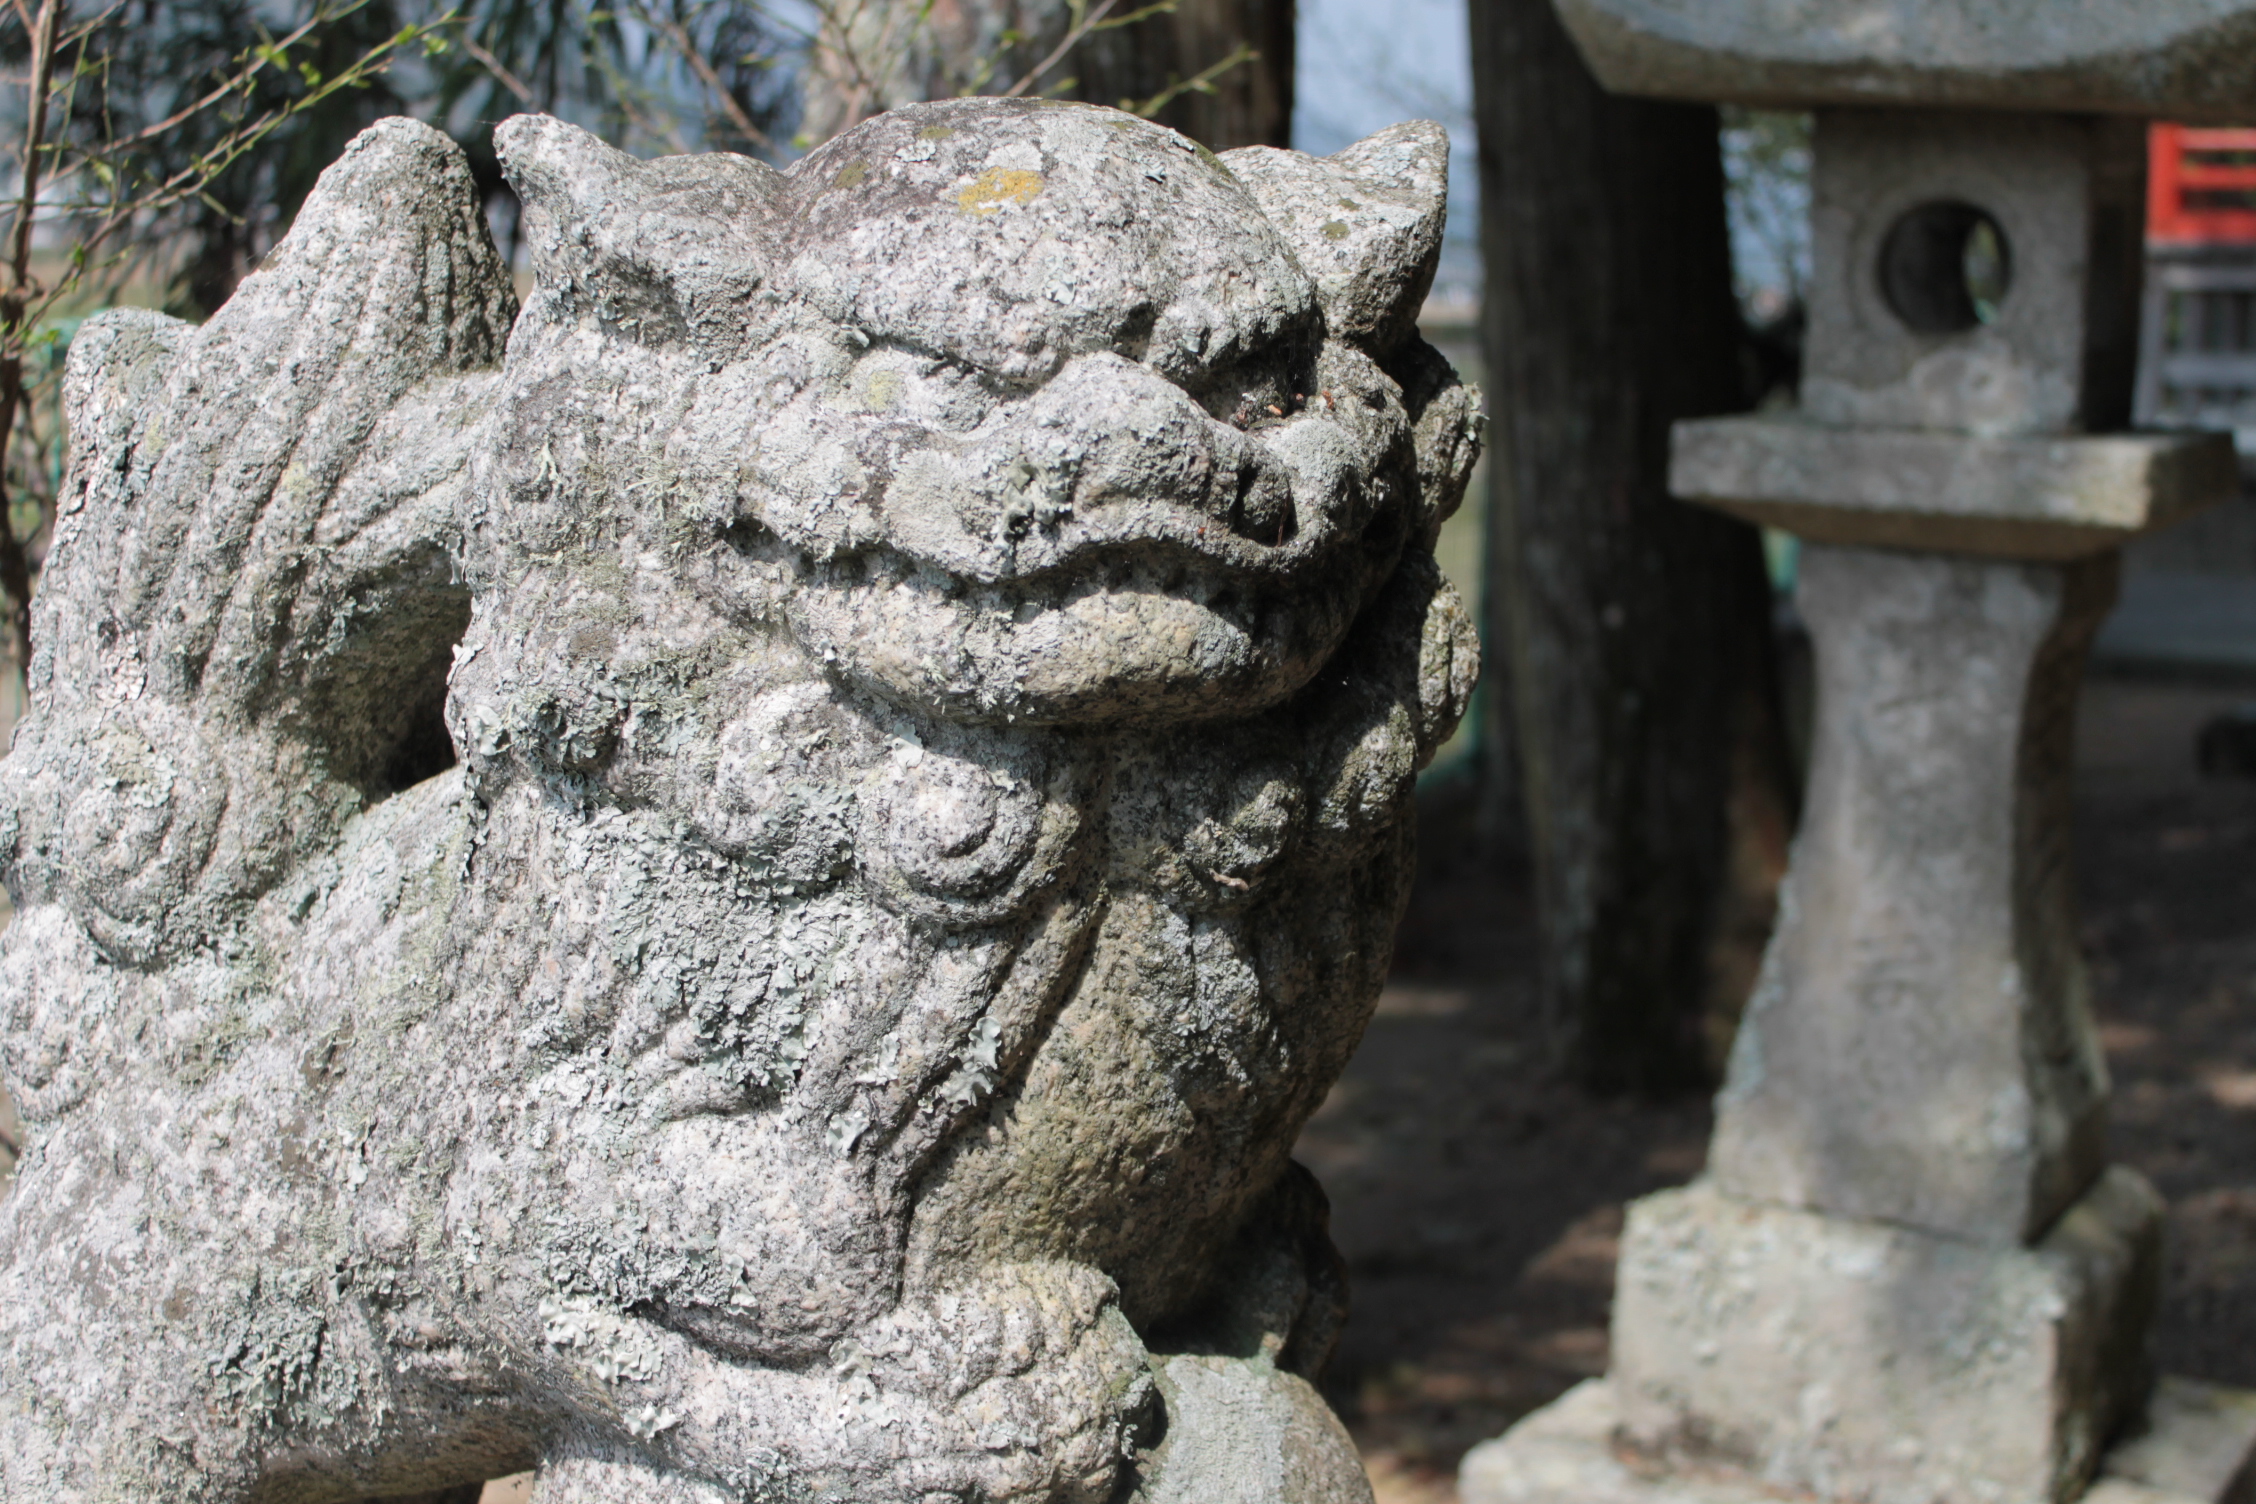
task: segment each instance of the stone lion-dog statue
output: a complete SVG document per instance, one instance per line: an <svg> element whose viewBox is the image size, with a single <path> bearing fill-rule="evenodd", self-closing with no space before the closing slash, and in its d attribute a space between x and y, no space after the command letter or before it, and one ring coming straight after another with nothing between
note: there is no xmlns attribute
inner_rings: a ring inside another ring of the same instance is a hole
<svg viewBox="0 0 2256 1504"><path fill-rule="evenodd" d="M1463 712L1477 650L1432 550L1478 448L1475 399L1414 329L1441 243L1447 141L1433 125L1400 126L1325 160L1263 147L1215 155L1146 120L1082 104L966 99L878 116L782 171L736 155L637 161L552 118L517 116L497 134L535 281L521 312L458 149L406 119L369 129L328 172L273 258L203 327L127 310L89 321L70 350L68 475L36 615L31 710L0 773L0 860L18 911L0 952L0 1050L32 1144L0 1215L0 1499L10 1504L253 1504L476 1499L479 1481L534 1467L539 1504L1328 1503L1371 1498L1348 1437L1310 1385L1345 1310L1321 1192L1288 1155L1374 1008L1409 878L1412 779Z"/></svg>

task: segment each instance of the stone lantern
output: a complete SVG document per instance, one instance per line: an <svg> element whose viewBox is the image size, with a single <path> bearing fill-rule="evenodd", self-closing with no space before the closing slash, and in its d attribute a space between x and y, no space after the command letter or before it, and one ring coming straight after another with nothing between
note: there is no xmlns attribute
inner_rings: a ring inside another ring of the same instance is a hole
<svg viewBox="0 0 2256 1504"><path fill-rule="evenodd" d="M2073 707L2087 645L2112 601L2121 544L2232 494L2237 466L2227 437L2127 433L2137 339L2146 118L2256 115L2256 4L2245 0L1558 0L1560 11L1601 82L1618 92L1814 109L1813 276L1801 411L1678 424L1671 484L1679 496L1795 532L1804 540L1798 601L1815 640L1819 703L1806 808L1771 945L1730 1062L1705 1176L1630 1208L1613 1313L1612 1370L1467 1459L1466 1504L1805 1496L1913 1504L2237 1498L2251 1490L2256 1397L2152 1378L2144 1353L2157 1293L2161 1202L2140 1176L2105 1162L2106 1074L2074 932L2068 853Z"/></svg>

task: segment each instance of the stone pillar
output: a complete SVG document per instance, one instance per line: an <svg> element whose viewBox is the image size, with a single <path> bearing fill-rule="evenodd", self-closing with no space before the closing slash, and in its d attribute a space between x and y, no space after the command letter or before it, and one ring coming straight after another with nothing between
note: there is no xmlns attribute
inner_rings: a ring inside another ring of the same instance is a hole
<svg viewBox="0 0 2256 1504"><path fill-rule="evenodd" d="M1673 471L1677 491L1817 537L1804 548L1798 600L1817 649L1817 728L1804 815L1764 971L1734 1048L1705 1177L1630 1208L1618 1272L1611 1376L1467 1459L1466 1502L1675 1498L1695 1478L1709 1494L1780 1486L1833 1498L2058 1502L2081 1493L2149 1395L2145 1342L2156 1294L2161 1201L2137 1174L2105 1165L2106 1076L2074 936L2069 846L2074 704L2086 649L2114 596L2114 536L2179 515L2232 485L2231 446L2207 437L2040 435L2000 437L1756 418L1679 425ZM2184 1498L2223 1498L2256 1444L2256 1414L2213 1392L2172 1386L2155 1412L2169 1433L2133 1458L2165 1457ZM1660 1471L1648 1478L1624 1466L1617 1445Z"/></svg>
<svg viewBox="0 0 2256 1504"><path fill-rule="evenodd" d="M2074 935L2069 847L2074 705L2086 647L2112 601L2120 543L2232 493L2234 456L2223 438L2124 434L2135 344L2143 135L2135 115L2154 79L2075 18L1974 16L1960 0L1811 1L1784 27L1763 0L1717 0L1692 21L1634 0L1560 0L1602 79L1637 92L1816 103L1811 318L1801 413L1678 424L1673 441L1674 492L1803 537L1799 599L1818 657L1817 729L1805 811L1764 972L1736 1039L1705 1176L1629 1209L1617 1279L1611 1372L1467 1458L1465 1501L1752 1499L1776 1491L1894 1504L2061 1504L2091 1485L2183 1500L2237 1497L2256 1457L2256 1400L2151 1379L2144 1349L2157 1293L2161 1200L2135 1173L2105 1163L2106 1076ZM2088 51L2072 84L1969 76L1965 60L1994 43L2025 60Z"/></svg>
<svg viewBox="0 0 2256 1504"><path fill-rule="evenodd" d="M1714 1187L1735 1197L1923 1229L1977 1243L2011 1247L2039 1236L2096 1181L2102 1169L2106 1079L2072 927L2068 833L2074 702L2086 646L2113 600L2114 556L2050 565L1814 545L1805 550L1798 598L1815 647L1820 707L1805 809L1781 919L1737 1042L1708 1164Z"/></svg>
<svg viewBox="0 0 2256 1504"><path fill-rule="evenodd" d="M1818 720L1805 812L1764 972L1735 1046L1705 1177L1630 1208L1618 1276L1611 1373L1467 1459L1466 1504L1741 1496L1781 1486L1830 1498L2052 1502L2075 1497L2103 1468L2116 1483L2158 1469L2179 1499L2225 1499L2256 1445L2256 1409L2221 1392L2166 1384L2138 1448L2101 1455L2138 1418L2151 1386L2143 1349L2156 1294L2161 1202L2140 1177L2104 1161L2106 1078L2074 937L2069 843L2074 704L2086 648L2114 596L2115 539L2230 491L2230 444L2201 436L1972 435L1755 418L1680 425L1673 473L1679 492L1797 528L1807 543L1798 600L1817 647Z"/></svg>
<svg viewBox="0 0 2256 1504"><path fill-rule="evenodd" d="M1704 1182L1633 1207L1618 1282L1612 1375L1626 1438L1650 1453L1720 1453L1777 1479L1827 1494L2036 1499L2071 1493L2144 1393L2143 1336L2155 1302L2160 1202L2136 1175L2104 1167L2105 1074L2072 930L2067 839L2074 697L2084 650L2112 598L2113 555L2058 565L1815 545L1805 552L1800 598L1817 648L1820 718L1806 813L1766 969L1738 1037Z"/></svg>

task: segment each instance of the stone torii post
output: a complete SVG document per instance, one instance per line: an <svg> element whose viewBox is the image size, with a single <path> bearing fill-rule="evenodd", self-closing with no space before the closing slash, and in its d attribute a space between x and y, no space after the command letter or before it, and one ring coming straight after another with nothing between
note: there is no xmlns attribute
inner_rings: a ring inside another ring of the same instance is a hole
<svg viewBox="0 0 2256 1504"><path fill-rule="evenodd" d="M2152 1379L2145 1352L2158 1283L2161 1200L2142 1178L2105 1160L2106 1075L2074 934L2068 855L2073 705L2087 645L2110 603L2121 544L2231 494L2236 465L2224 436L2126 433L2137 341L2144 118L2246 116L2256 92L2256 5L2242 0L2154 0L2134 6L1991 0L1560 0L1560 11L1601 81L1619 92L1816 109L1810 316L1801 412L1678 424L1671 473L1676 493L1804 538L1799 601L1816 643L1819 709L1807 804L1776 931L1732 1057L1704 1178L1633 1205L1623 1235L1610 1371L1471 1455L1463 1476L1467 1504L1808 1496L1903 1504L2239 1498L2249 1487L2256 1397Z"/></svg>

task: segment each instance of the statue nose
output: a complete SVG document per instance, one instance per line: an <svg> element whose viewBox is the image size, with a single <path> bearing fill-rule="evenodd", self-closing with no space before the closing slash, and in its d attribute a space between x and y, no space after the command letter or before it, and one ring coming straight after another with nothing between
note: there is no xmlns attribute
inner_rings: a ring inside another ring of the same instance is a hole
<svg viewBox="0 0 2256 1504"><path fill-rule="evenodd" d="M1279 546L1293 539L1297 522L1290 487L1282 467L1251 443L1237 453L1173 452L1165 444L1128 435L1103 435L1087 445L1048 455L1020 453L1000 468L996 495L979 499L980 510L999 516L1003 533L1016 540L1038 530L1054 530L1076 518L1093 523L1104 514L1153 507L1196 513L1202 525L1216 525L1230 533L1263 545Z"/></svg>
<svg viewBox="0 0 2256 1504"><path fill-rule="evenodd" d="M1292 540L1298 525L1287 470L1256 438L1212 418L1179 388L1124 360L1108 359L1072 367L1040 395L1006 437L1018 441L990 455L983 495L966 501L991 517L1014 539L1076 523L1085 529L1132 528L1138 512L1194 513L1196 528L1213 527L1263 545L1278 546Z"/></svg>

